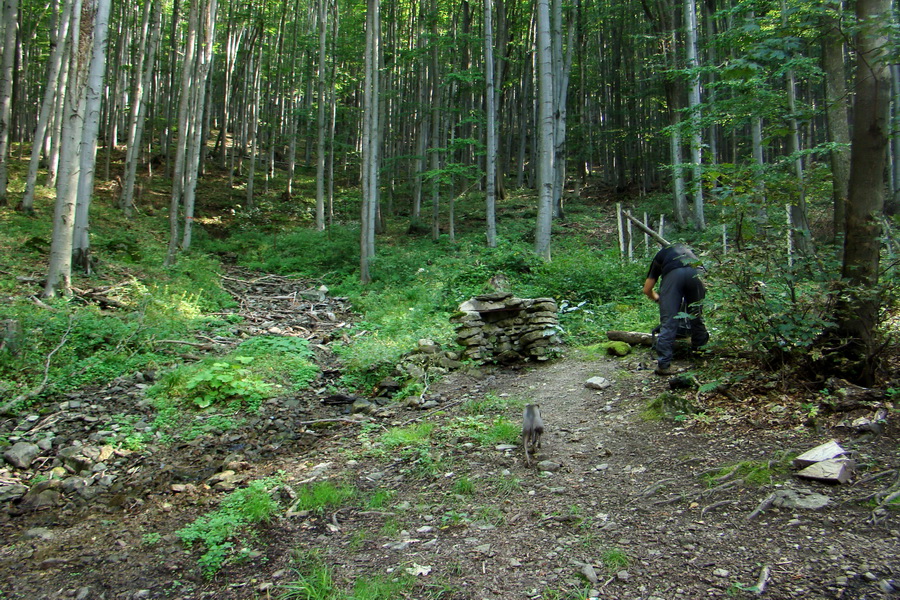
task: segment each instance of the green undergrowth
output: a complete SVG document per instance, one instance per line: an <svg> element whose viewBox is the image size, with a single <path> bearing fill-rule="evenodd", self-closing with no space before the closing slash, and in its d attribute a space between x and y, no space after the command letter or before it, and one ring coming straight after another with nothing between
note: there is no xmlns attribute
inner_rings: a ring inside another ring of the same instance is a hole
<svg viewBox="0 0 900 600"><path fill-rule="evenodd" d="M415 478L426 479L437 477L441 473L451 470L455 450L465 444L491 449L501 444L518 445L521 434L520 411L526 400L514 397L502 397L489 393L483 397L468 400L444 419L391 427L385 429L374 423L363 423L357 438L360 444L347 452L353 456L373 457L385 461L395 462L399 461L404 472ZM504 489L508 495L516 486L500 480L495 487Z"/></svg>
<svg viewBox="0 0 900 600"><path fill-rule="evenodd" d="M153 430L166 439L190 439L208 432L229 430L241 425L245 418L258 412L262 402L269 398L296 393L308 387L318 374L318 368L312 361L313 355L306 340L299 338L268 336L258 336L244 341L227 355L207 358L193 364L183 365L167 372L147 392L157 410L157 416L153 423Z"/></svg>
<svg viewBox="0 0 900 600"><path fill-rule="evenodd" d="M223 499L218 509L210 513L199 517L188 525L178 530L176 534L188 548L198 544L203 552L197 562L207 578L212 578L227 562L238 562L251 559L254 554L250 547L249 539L252 539L252 526L271 521L279 509L279 504L271 495L272 490L282 482L278 476L252 482L245 488L234 491Z"/></svg>
<svg viewBox="0 0 900 600"><path fill-rule="evenodd" d="M338 575L343 569L337 569L328 564L321 552L307 551L294 553L294 569L291 581L279 586L277 598L281 600L391 600L414 597L428 600L442 598L449 589L439 584L420 585L416 578L416 566L412 562L405 568L386 574L371 574L364 577L358 577L351 581Z"/></svg>

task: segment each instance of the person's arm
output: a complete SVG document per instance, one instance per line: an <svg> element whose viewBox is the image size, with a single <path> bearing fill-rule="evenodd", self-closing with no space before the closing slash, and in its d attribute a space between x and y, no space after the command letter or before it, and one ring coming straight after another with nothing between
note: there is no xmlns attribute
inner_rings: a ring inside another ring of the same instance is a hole
<svg viewBox="0 0 900 600"><path fill-rule="evenodd" d="M659 302L659 295L654 289L657 280L653 278L648 277L645 281L643 289L643 293L650 299L655 302Z"/></svg>

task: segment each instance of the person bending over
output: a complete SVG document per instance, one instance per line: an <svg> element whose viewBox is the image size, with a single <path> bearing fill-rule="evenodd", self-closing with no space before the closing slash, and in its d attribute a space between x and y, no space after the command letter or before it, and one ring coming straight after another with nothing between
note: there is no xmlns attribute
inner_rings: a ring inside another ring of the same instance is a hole
<svg viewBox="0 0 900 600"><path fill-rule="evenodd" d="M687 247L682 244L674 244L660 250L652 261L643 289L645 295L659 304L660 320L660 331L656 342L657 358L656 375L668 375L673 373L671 365L678 328L678 315L683 304L687 306L687 311L691 318L691 349L695 351L708 342L709 335L702 317L702 304L706 292L701 276L704 270L694 253ZM659 292L654 290L655 283L661 278Z"/></svg>

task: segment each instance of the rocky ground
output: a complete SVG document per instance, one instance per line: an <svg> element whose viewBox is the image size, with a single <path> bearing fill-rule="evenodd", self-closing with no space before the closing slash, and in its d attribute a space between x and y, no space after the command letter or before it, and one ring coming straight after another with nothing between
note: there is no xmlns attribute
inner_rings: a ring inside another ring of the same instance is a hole
<svg viewBox="0 0 900 600"><path fill-rule="evenodd" d="M0 599L277 598L293 588L313 552L330 567L336 586L348 591L358 581L410 577L402 597L467 600L539 598L684 599L726 597L875 599L900 597L900 511L875 508L868 498L896 483L900 461L894 412L880 430L859 437L853 429L837 427L847 415L818 419L813 427L792 415L796 401L777 391L741 397L680 391L704 411L699 419L648 418L647 404L669 390L669 381L653 375L646 349L622 359L574 353L548 363L456 370L425 391L430 408L389 406L372 416L347 416L346 406L323 404L323 394L273 399L239 429L208 433L188 442L150 445L144 452L130 452L114 441L124 414L150 421L153 411L143 398L147 373L60 399L58 411L4 422L6 434L38 448L0 472L0 496L6 505L0 516ZM537 467L525 467L521 450L505 445L484 446L463 435L438 437L428 451L435 468L424 474L403 453L385 456L368 451L367 441L391 427L426 421L442 429L461 417L465 400L489 400L501 415L518 423L522 402L540 402L547 425ZM230 490L278 473L280 515L235 543L248 549L247 560L227 564L210 580L198 566L199 549L185 547L174 532L214 509ZM725 468L747 461L781 462L787 452L799 453L833 438L856 455L859 473L845 485L825 485L781 472L762 485ZM377 510L355 501L327 511L291 511L292 495L301 486L326 479L349 485L365 494L383 490L388 501ZM333 367L324 342L341 335L341 312L311 305L321 331L309 324L259 319L259 331L308 329L316 338L327 378ZM819 509L772 505L757 511L777 491L784 497L822 495L828 503ZM599 376L610 385L585 386Z"/></svg>

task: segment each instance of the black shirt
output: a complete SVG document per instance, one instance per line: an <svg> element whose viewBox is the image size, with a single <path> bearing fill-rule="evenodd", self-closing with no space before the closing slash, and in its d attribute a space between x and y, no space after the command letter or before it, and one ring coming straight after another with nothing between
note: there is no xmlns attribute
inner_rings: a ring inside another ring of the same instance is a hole
<svg viewBox="0 0 900 600"><path fill-rule="evenodd" d="M674 244L660 250L653 259L647 277L649 279L657 280L668 273L675 269L685 267L695 267L700 268L698 264L699 260L693 252L687 247L682 244Z"/></svg>

